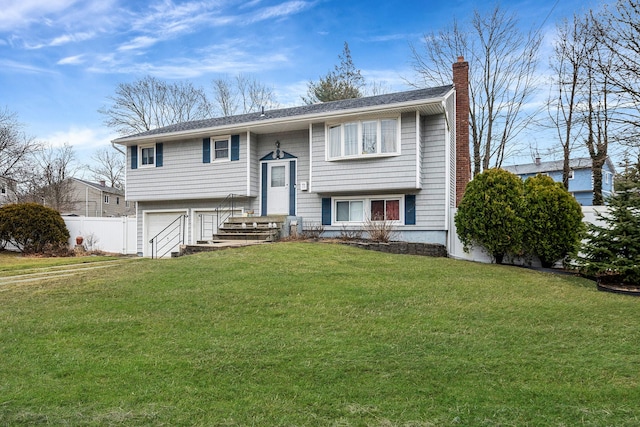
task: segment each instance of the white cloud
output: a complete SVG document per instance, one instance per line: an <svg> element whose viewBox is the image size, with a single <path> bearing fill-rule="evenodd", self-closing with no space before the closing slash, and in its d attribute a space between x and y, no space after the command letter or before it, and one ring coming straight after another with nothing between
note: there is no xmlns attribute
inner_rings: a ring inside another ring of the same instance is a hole
<svg viewBox="0 0 640 427"><path fill-rule="evenodd" d="M68 130L58 131L47 136L42 139L55 147L59 147L68 144L74 147L74 150L86 151L109 145L111 140L117 137L109 131L104 129L96 129L85 127L71 126Z"/></svg>
<svg viewBox="0 0 640 427"><path fill-rule="evenodd" d="M128 51L142 49L147 48L156 44L159 40L156 38L145 36L139 36L117 48L118 51Z"/></svg>
<svg viewBox="0 0 640 427"><path fill-rule="evenodd" d="M265 20L284 17L299 13L312 5L312 3L303 1L290 1L276 6L267 7L250 16L244 23L249 24Z"/></svg>
<svg viewBox="0 0 640 427"><path fill-rule="evenodd" d="M85 62L83 58L85 56L83 55L77 55L73 56L65 57L57 62L58 65L76 65L81 64Z"/></svg>
<svg viewBox="0 0 640 427"><path fill-rule="evenodd" d="M77 0L22 0L18 1L2 1L2 12L0 15L0 31L8 31L26 27L32 23L43 19L47 14L56 13L63 11L74 4Z"/></svg>
<svg viewBox="0 0 640 427"><path fill-rule="evenodd" d="M55 72L47 68L39 67L30 64L24 63L19 62L11 60L4 60L0 59L0 72L15 71L26 73L43 74L52 74Z"/></svg>
<svg viewBox="0 0 640 427"><path fill-rule="evenodd" d="M68 34L62 35L55 38L48 44L51 46L58 46L69 43L75 42L79 42L92 39L95 35L95 33L89 32L78 32L80 33Z"/></svg>

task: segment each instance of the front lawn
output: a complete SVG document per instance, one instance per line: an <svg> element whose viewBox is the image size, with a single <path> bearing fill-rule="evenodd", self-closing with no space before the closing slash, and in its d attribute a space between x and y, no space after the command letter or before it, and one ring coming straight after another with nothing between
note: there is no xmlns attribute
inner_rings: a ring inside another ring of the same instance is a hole
<svg viewBox="0 0 640 427"><path fill-rule="evenodd" d="M0 288L0 425L41 424L65 425L386 426L476 426L601 425L630 426L640 424L640 299L599 292L590 280L535 272L520 268L404 255L393 255L328 244L280 243L202 254L167 260L142 260L108 271L50 283Z"/></svg>
<svg viewBox="0 0 640 427"><path fill-rule="evenodd" d="M81 264L104 261L119 259L121 257L115 256L90 256L68 257L44 257L36 255L27 255L25 256L18 252L6 251L0 250L0 276L5 276L13 274L24 273L30 270L69 265Z"/></svg>

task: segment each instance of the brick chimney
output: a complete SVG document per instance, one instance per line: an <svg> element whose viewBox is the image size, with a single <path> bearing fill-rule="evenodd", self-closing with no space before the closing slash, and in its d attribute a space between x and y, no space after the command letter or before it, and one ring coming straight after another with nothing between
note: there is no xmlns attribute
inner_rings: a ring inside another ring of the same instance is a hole
<svg viewBox="0 0 640 427"><path fill-rule="evenodd" d="M471 180L471 166L469 144L469 117L470 111L469 88L469 79L468 74L469 68L469 64L465 61L463 56L459 56L457 62L453 64L453 83L455 91L455 98L456 102L455 109L456 149L456 201L455 206L457 207L464 194L467 183Z"/></svg>

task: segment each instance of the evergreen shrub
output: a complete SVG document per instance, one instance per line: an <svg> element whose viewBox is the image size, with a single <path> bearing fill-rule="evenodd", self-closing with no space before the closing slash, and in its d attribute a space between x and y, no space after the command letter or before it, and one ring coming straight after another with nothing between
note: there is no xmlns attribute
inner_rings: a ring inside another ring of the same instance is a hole
<svg viewBox="0 0 640 427"><path fill-rule="evenodd" d="M15 245L23 253L36 253L55 252L60 249L66 249L70 235L62 218L57 210L35 203L8 204L0 208L0 238Z"/></svg>

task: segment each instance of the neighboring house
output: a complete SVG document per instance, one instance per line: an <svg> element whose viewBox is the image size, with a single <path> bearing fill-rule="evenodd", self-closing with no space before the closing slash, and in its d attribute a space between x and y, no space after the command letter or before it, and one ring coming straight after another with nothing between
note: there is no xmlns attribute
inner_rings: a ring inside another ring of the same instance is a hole
<svg viewBox="0 0 640 427"><path fill-rule="evenodd" d="M97 183L87 181L75 178L71 178L70 192L73 194L70 198L73 207L62 212L62 215L72 215L94 217L117 217L122 216L135 215L135 207L132 203L125 201L125 195L123 190L117 188L106 186L104 181Z"/></svg>
<svg viewBox="0 0 640 427"><path fill-rule="evenodd" d="M145 256L151 255L150 239L178 217L186 214L187 243L195 243L202 234L202 217L214 212L229 195L234 194L236 215L285 215L304 227L323 226L325 236L336 236L347 230L364 230L369 219L383 219L392 224L399 240L447 245L451 212L459 200L470 177L469 138L468 64L460 57L453 67L453 85L232 116L177 124L114 140L127 148L126 199L137 203L138 233L138 253Z"/></svg>
<svg viewBox="0 0 640 427"><path fill-rule="evenodd" d="M577 158L570 160L569 191L577 200L582 206L589 206L593 205L593 185L592 162L591 158ZM534 163L509 166L505 166L502 168L519 176L524 180L539 174L544 174L550 176L555 182L562 182L562 177L564 164L563 160L542 162L538 157ZM611 161L608 157L603 166L602 175L602 194L605 199L613 194L614 185L615 169Z"/></svg>
<svg viewBox="0 0 640 427"><path fill-rule="evenodd" d="M17 199L15 191L15 182L12 178L0 177L0 206L10 203L15 202Z"/></svg>

